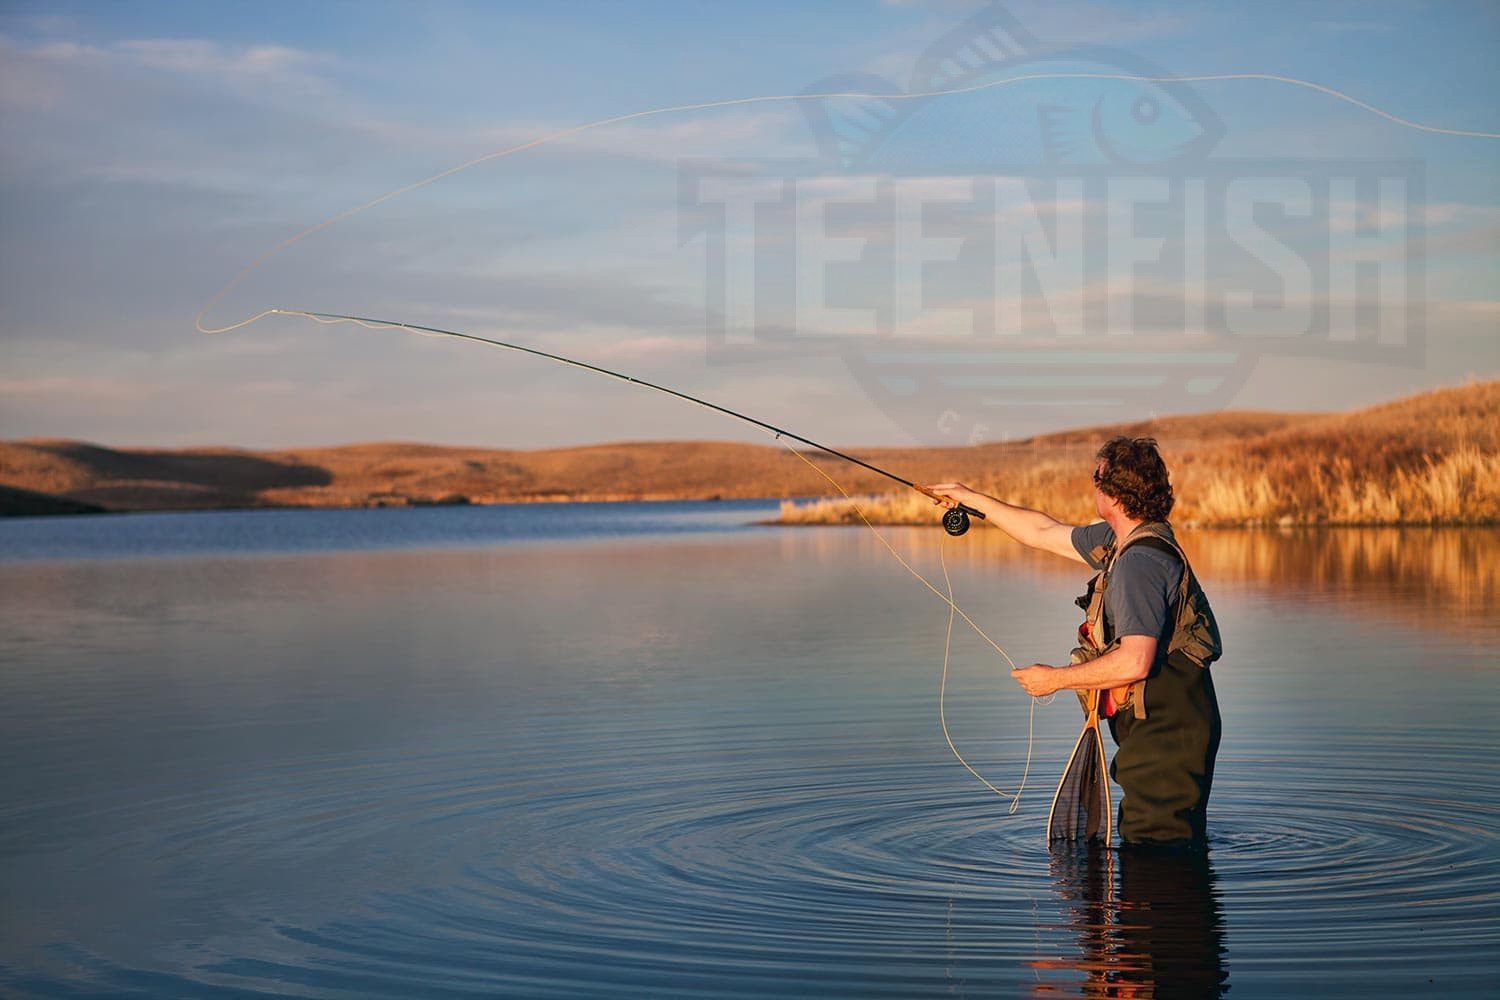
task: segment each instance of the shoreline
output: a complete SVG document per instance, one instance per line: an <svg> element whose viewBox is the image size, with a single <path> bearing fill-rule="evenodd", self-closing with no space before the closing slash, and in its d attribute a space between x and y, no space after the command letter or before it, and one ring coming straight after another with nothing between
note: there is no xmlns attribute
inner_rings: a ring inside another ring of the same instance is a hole
<svg viewBox="0 0 1500 1000"><path fill-rule="evenodd" d="M60 510L49 513L0 513L0 522L11 520L113 517L159 514L232 513L267 511L306 511L415 510L448 507L484 508L546 504L719 503L742 501L788 504L806 503L810 507L850 507L845 498L729 497L584 495L575 497L544 497L507 499L490 502L416 500L367 504L267 504L111 510ZM1176 528L1192 531L1273 531L1285 533L1301 530L1390 528L1413 529L1450 529L1500 527L1500 518L1451 519L1351 520L1308 520L1284 518L1277 520L1254 520L1209 522L1187 519L1172 521ZM857 528L867 526L851 511L850 516L827 520L806 517L787 519L780 517L750 521L756 527ZM939 527L940 515L936 512L929 518L888 519L871 516L869 524L876 528L910 528ZM888 500L899 497L898 493L861 500ZM992 526L977 521L971 530L982 531Z"/></svg>

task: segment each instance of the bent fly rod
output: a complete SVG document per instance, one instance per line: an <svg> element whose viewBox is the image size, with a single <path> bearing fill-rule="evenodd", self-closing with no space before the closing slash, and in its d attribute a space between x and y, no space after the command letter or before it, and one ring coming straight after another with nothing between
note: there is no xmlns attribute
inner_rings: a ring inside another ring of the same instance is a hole
<svg viewBox="0 0 1500 1000"><path fill-rule="evenodd" d="M779 439L785 437L863 468L909 488L939 503L955 503L949 498L943 497L911 481L858 458L732 409L677 390L592 364L534 348L467 333L409 323L350 315L278 308L268 310L267 314L305 317L326 324L349 322L372 329L404 330L423 335L449 337L482 343L531 355L592 372L663 393L729 416L771 432ZM956 504L944 512L941 525L952 536L962 536L970 528L970 517L986 518L982 512L962 504Z"/></svg>

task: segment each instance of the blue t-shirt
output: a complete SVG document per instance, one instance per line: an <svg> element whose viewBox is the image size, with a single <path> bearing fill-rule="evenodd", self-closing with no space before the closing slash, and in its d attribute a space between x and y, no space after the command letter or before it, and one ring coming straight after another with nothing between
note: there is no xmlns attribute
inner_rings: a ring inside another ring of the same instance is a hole
<svg viewBox="0 0 1500 1000"><path fill-rule="evenodd" d="M1105 595L1104 608L1106 632L1116 638L1126 635L1146 635L1167 643L1170 639L1174 623L1173 608L1182 579L1182 563L1175 554L1156 544L1135 543L1116 559ZM1075 550L1096 570L1102 569L1102 563L1093 559L1091 553L1094 548L1114 544L1115 534L1106 522L1073 527L1071 538Z"/></svg>

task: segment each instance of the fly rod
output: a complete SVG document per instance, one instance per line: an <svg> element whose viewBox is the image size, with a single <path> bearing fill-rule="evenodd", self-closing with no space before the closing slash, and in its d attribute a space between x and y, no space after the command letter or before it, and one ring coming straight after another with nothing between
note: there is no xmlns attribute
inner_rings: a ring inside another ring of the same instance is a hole
<svg viewBox="0 0 1500 1000"><path fill-rule="evenodd" d="M954 503L950 498L943 497L911 481L858 458L740 412L677 390L592 364L526 346L466 333L416 324L351 315L288 309L270 309L268 314L300 316L326 323L350 322L369 328L404 330L423 335L449 337L482 343L539 357L565 365L582 369L660 392L735 418L771 432L778 438L785 437L868 470L920 493L937 502ZM982 512L962 504L957 504L944 512L941 525L952 536L962 536L970 528L970 517L986 518Z"/></svg>

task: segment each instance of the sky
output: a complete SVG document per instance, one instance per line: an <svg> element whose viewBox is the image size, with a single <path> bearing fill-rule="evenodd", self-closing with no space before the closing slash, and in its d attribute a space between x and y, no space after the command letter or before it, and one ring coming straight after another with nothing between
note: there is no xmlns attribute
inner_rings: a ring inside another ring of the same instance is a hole
<svg viewBox="0 0 1500 1000"><path fill-rule="evenodd" d="M219 335L194 328L233 325L271 307L349 313L469 332L575 358L679 389L834 445L958 444L1186 411L1344 409L1500 373L1500 139L1419 129L1500 133L1500 8L1484 3L1207 3L731 2L381 3L12 2L0 2L0 438L77 438L110 445L286 447L397 440L509 448L693 439L765 441L758 430L617 381L473 344L273 316ZM638 116L487 161L349 215L265 257L287 238L451 167L586 123L667 107L833 91L872 97L765 101ZM1404 125L1313 87L1260 78L1162 84L1097 76L1197 76L1274 75L1329 88L1406 121ZM1001 45L965 48L977 25L1006 25Z"/></svg>

